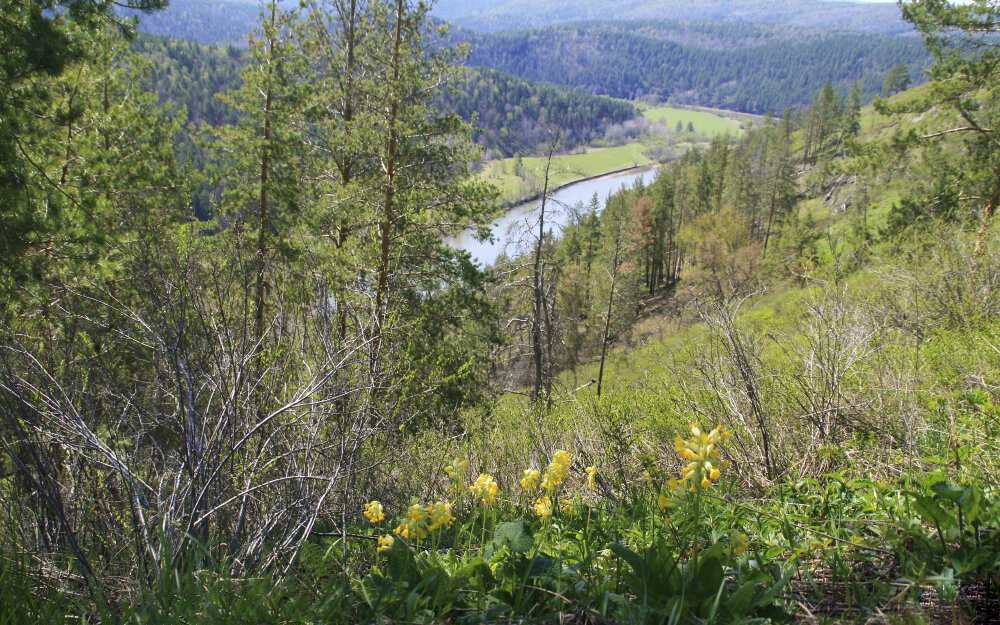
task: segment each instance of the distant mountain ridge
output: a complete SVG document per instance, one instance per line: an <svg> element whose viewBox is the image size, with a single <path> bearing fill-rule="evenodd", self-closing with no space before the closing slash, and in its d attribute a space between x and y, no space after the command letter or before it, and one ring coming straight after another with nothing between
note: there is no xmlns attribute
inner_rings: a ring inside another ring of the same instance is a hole
<svg viewBox="0 0 1000 625"><path fill-rule="evenodd" d="M846 30L869 33L896 34L911 32L910 28L900 17L898 7L893 3L872 3L825 0L437 0L432 13L435 17L474 31L486 32L535 27L587 20L680 20L792 26L809 29ZM256 25L261 4L260 0L172 0L167 9L142 17L140 29L146 32L206 43L241 43Z"/></svg>
<svg viewBox="0 0 1000 625"><path fill-rule="evenodd" d="M704 20L747 23L774 24L886 34L900 34L913 30L902 20L898 6L893 3L869 3L822 0L519 0L439 0L433 9L436 16L473 30L490 32L515 28L527 28L583 20L625 20L646 19L669 20Z"/></svg>
<svg viewBox="0 0 1000 625"><path fill-rule="evenodd" d="M861 81L866 100L878 94L888 67L904 62L917 82L931 59L917 36L878 33L900 28L896 5L810 0L620 0L611 11L611 0L532 0L441 0L435 11L438 19L454 19L450 42L470 44L471 56L467 64L573 90L631 100L646 98L730 109L759 114L806 106L828 79L842 95L854 81ZM258 0L172 0L169 9L143 18L139 27L144 31L202 43L241 45L260 20ZM480 28L559 19L559 24L485 32ZM750 23L739 20L749 18L802 23ZM869 32L843 29L863 21ZM516 108L501 126L508 127L520 114ZM506 146L507 139L497 134L488 142ZM682 15L698 20L666 20L663 16ZM657 12L660 18L624 19ZM599 12L604 21L581 19ZM504 85L514 87L505 77Z"/></svg>

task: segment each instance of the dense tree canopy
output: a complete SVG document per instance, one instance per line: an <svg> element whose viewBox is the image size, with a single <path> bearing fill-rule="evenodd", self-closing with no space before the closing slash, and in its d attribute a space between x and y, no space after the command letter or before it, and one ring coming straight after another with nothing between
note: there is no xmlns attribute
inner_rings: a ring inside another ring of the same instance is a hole
<svg viewBox="0 0 1000 625"><path fill-rule="evenodd" d="M473 68L467 70L454 90L446 92L439 98L442 110L454 111L467 120L474 121L477 131L474 138L483 146L494 149L506 157L517 153L533 153L548 140L551 129L557 127L561 129L563 146L570 147L589 144L592 140L601 138L609 126L625 122L637 116L638 112L632 104L575 90L565 90L519 78L499 71Z"/></svg>
<svg viewBox="0 0 1000 625"><path fill-rule="evenodd" d="M875 96L882 85L882 76L892 65L903 62L921 68L929 59L921 43L913 38L841 33L802 41L780 40L731 51L707 49L582 24L472 36L471 64L501 70L529 79L582 88L591 92L632 99L650 95L687 103L761 113L805 106L827 79L844 92L856 81L861 81L865 99Z"/></svg>

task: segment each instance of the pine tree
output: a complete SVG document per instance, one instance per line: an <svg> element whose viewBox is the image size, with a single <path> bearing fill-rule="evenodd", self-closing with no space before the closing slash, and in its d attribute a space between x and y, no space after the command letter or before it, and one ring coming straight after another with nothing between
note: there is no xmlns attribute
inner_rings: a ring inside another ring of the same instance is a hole
<svg viewBox="0 0 1000 625"><path fill-rule="evenodd" d="M99 243L103 226L88 214L94 193L80 191L89 180L71 178L89 141L81 126L93 126L100 109L91 108L89 88L94 86L98 74L115 71L111 64L131 35L131 24L114 19L111 1L68 2L39 3L33 0L11 0L0 5L0 134L0 269L0 301L9 304L10 293L21 285L43 279L49 260L60 255L58 249L64 242L83 245L88 241ZM164 7L166 0L131 0L127 5L149 11ZM104 179L105 171L88 170L87 176Z"/></svg>
<svg viewBox="0 0 1000 625"><path fill-rule="evenodd" d="M862 93L862 89L859 82L855 81L852 85L847 97L844 114L841 121L841 132L838 144L842 144L845 139L856 137L860 129L860 117Z"/></svg>
<svg viewBox="0 0 1000 625"><path fill-rule="evenodd" d="M954 204L964 197L975 203L981 220L980 239L1000 204L1000 131L997 126L1000 121L1000 43L996 37L1000 32L1000 5L994 0L976 0L961 4L927 0L915 0L902 4L904 18L914 24L935 58L935 64L929 72L932 80L923 97L893 107L884 102L875 103L881 112L925 111L935 107L943 107L957 115L960 121L941 130L923 135L921 140L934 140L955 135L965 137L965 164L958 168L960 180L931 186L938 189L947 189L942 201L926 202L936 206L939 213L951 212L946 203ZM961 187L961 193L955 193L955 186Z"/></svg>
<svg viewBox="0 0 1000 625"><path fill-rule="evenodd" d="M253 249L252 258L247 260L254 276L252 290L249 296L253 310L253 335L255 343L261 343L268 323L269 293L272 286L268 280L275 263L293 258L302 244L292 237L301 230L302 213L308 181L307 169L302 160L306 152L298 122L302 108L305 85L299 80L304 71L295 38L301 26L297 10L283 11L278 0L272 0L262 9L262 21L258 31L250 40L250 62L242 72L243 81L240 88L222 98L240 117L236 125L216 130L214 148L219 156L221 177L224 183L221 205L223 217L231 228L231 233L245 242L240 249Z"/></svg>
<svg viewBox="0 0 1000 625"><path fill-rule="evenodd" d="M882 96L890 96L905 90L909 87L911 79L909 67L904 63L896 63L886 72L883 83L882 92Z"/></svg>

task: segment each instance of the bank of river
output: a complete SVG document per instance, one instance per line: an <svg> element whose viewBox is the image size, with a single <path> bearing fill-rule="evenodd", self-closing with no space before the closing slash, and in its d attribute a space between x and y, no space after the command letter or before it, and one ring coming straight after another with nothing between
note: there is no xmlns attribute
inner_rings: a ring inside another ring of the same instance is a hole
<svg viewBox="0 0 1000 625"><path fill-rule="evenodd" d="M509 256L515 256L528 250L533 240L531 232L537 229L540 200L536 199L512 207L492 225L493 240L477 241L472 230L467 230L450 239L451 245L470 252L473 258L481 265L492 265L502 252ZM546 204L546 230L550 230L559 235L569 220L569 208L578 203L588 204L596 192L602 211L609 196L623 187L629 188L639 180L648 185L655 175L656 165L647 165L603 175L566 185L557 190Z"/></svg>

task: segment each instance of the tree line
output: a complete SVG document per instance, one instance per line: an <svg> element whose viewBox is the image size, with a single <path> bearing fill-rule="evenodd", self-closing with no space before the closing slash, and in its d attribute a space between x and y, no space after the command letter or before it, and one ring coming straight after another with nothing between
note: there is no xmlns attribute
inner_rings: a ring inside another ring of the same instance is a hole
<svg viewBox="0 0 1000 625"><path fill-rule="evenodd" d="M869 101L881 90L884 74L896 63L907 63L914 74L930 62L929 54L917 38L840 33L798 41L782 39L731 51L695 47L655 38L583 24L474 35L471 39L471 64L501 70L527 79L577 87L594 93L629 99L652 96L679 102L761 114L806 106L822 84L828 80L844 91L855 81L861 82L863 101Z"/></svg>
<svg viewBox="0 0 1000 625"><path fill-rule="evenodd" d="M473 140L480 146L501 156L533 152L545 141L545 129L556 123L565 129L565 147L572 148L602 137L608 128L637 117L638 111L630 103L533 82L498 71L467 67L449 87L436 93L433 102L438 111L458 113L464 121L474 125ZM234 123L237 112L215 96L238 87L242 79L241 70L249 63L248 51L234 46L215 46L161 36L141 35L132 43L132 49L149 62L146 87L157 93L162 103L172 102L185 108L187 124L196 128L204 123L213 126ZM188 137L178 137L178 155L183 158L191 152L201 164L199 147Z"/></svg>
<svg viewBox="0 0 1000 625"><path fill-rule="evenodd" d="M433 95L460 77L460 52L442 47L423 3L400 0L317 0L308 4L268 2L247 52L238 86L226 92L221 124L197 137L208 162L204 173L178 162L173 143L184 122L183 110L166 111L144 86L151 71L147 60L128 52L132 25L116 19L111 2L66 3L63 11L48 15L26 0L0 22L4 50L16 51L0 64L0 265L0 449L3 453L4 553L30 553L73 564L72 586L95 599L155 587L164 572L196 565L205 556L237 560L244 571L289 564L321 518L339 525L353 515L372 480L389 483L400 441L419 428L446 422L483 396L491 332L483 273L442 236L491 221L493 192L470 172L474 150L469 129L456 114L436 110ZM188 200L194 187L209 187L212 215L194 217ZM108 588L113 579L128 580L125 588Z"/></svg>

